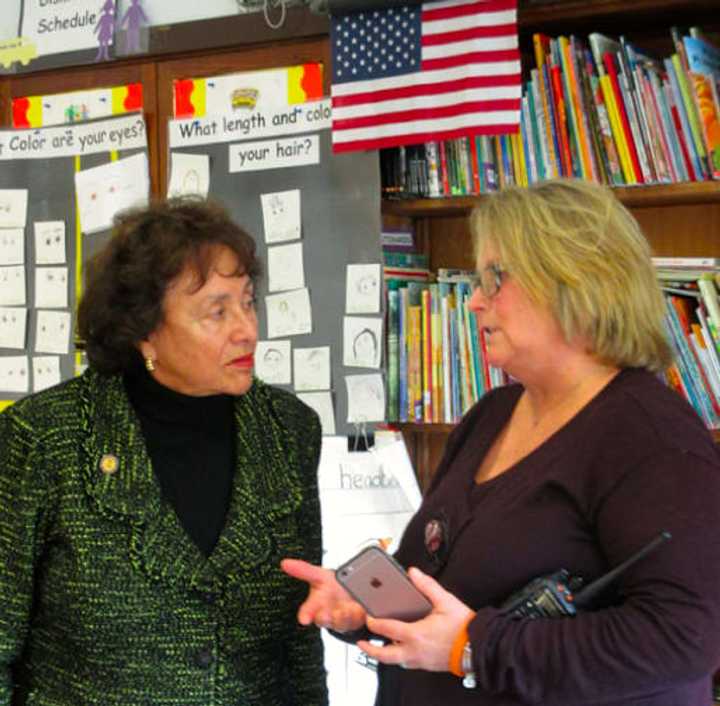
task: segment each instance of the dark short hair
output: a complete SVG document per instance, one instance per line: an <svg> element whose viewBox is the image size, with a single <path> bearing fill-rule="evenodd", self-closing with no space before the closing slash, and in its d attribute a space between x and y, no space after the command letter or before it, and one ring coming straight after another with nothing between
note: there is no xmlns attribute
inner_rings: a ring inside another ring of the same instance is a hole
<svg viewBox="0 0 720 706"><path fill-rule="evenodd" d="M226 247L234 253L238 261L238 275L248 275L254 282L261 275L254 239L232 220L227 211L217 203L194 197L181 197L154 202L144 208L125 211L116 216L110 241L88 262L86 286L78 311L78 333L87 355L89 364L102 373L108 374L125 371L137 364L140 356L137 345L162 323L164 298L168 285L189 266L196 272L199 288L207 281L217 246Z"/></svg>

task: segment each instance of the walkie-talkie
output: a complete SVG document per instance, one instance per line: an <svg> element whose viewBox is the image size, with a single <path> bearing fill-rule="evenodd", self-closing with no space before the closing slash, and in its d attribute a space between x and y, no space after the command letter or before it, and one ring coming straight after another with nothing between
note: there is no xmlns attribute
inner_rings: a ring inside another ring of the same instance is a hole
<svg viewBox="0 0 720 706"><path fill-rule="evenodd" d="M548 575L534 579L523 588L513 594L500 607L514 618L566 617L576 615L578 610L590 606L595 598L603 591L624 571L663 543L671 538L671 534L663 530L659 535L633 555L607 573L578 591L582 585L582 577L572 576L567 570L563 569Z"/></svg>

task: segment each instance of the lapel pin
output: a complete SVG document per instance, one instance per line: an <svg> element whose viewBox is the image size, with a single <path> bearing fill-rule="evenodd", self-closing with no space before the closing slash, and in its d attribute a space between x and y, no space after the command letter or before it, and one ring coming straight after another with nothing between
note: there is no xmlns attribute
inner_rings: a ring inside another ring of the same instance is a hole
<svg viewBox="0 0 720 706"><path fill-rule="evenodd" d="M428 555L433 561L438 562L444 558L445 549L447 545L447 524L442 519L434 518L427 522L424 533L425 547Z"/></svg>
<svg viewBox="0 0 720 706"><path fill-rule="evenodd" d="M111 454L104 454L101 458L99 463L99 467L102 473L106 475L112 475L118 470L119 466L119 460L115 455Z"/></svg>

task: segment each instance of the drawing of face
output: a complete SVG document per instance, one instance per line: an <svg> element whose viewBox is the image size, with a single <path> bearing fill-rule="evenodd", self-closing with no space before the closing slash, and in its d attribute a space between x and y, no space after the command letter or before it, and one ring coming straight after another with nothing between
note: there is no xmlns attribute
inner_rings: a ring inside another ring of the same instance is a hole
<svg viewBox="0 0 720 706"><path fill-rule="evenodd" d="M374 332L368 328L364 328L356 335L353 344L353 354L357 363L363 363L370 367L374 364L376 356L377 346L376 338Z"/></svg>
<svg viewBox="0 0 720 706"><path fill-rule="evenodd" d="M357 284L358 293L367 298L376 295L378 286L377 279L372 275L366 275L358 279Z"/></svg>
<svg viewBox="0 0 720 706"><path fill-rule="evenodd" d="M164 320L140 345L142 355L153 359L155 363L154 377L160 383L178 392L195 396L222 394L240 395L248 391L252 384L255 352L258 332L253 283L246 275L236 276L237 264L235 255L228 248L218 248L213 266L204 285L198 289L195 272L187 268L171 283L165 294L163 305Z"/></svg>
<svg viewBox="0 0 720 706"><path fill-rule="evenodd" d="M263 355L263 360L266 367L269 371L275 372L279 369L283 359L283 355L278 349L272 348L268 348Z"/></svg>

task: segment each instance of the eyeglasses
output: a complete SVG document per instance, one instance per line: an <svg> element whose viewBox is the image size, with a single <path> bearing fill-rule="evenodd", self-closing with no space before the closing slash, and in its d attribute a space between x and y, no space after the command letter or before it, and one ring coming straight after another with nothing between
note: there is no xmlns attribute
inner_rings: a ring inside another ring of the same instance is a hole
<svg viewBox="0 0 720 706"><path fill-rule="evenodd" d="M504 281L504 276L508 273L498 263L492 263L481 270L476 276L473 282L473 289L480 289L484 296L488 298L494 297L499 291Z"/></svg>

